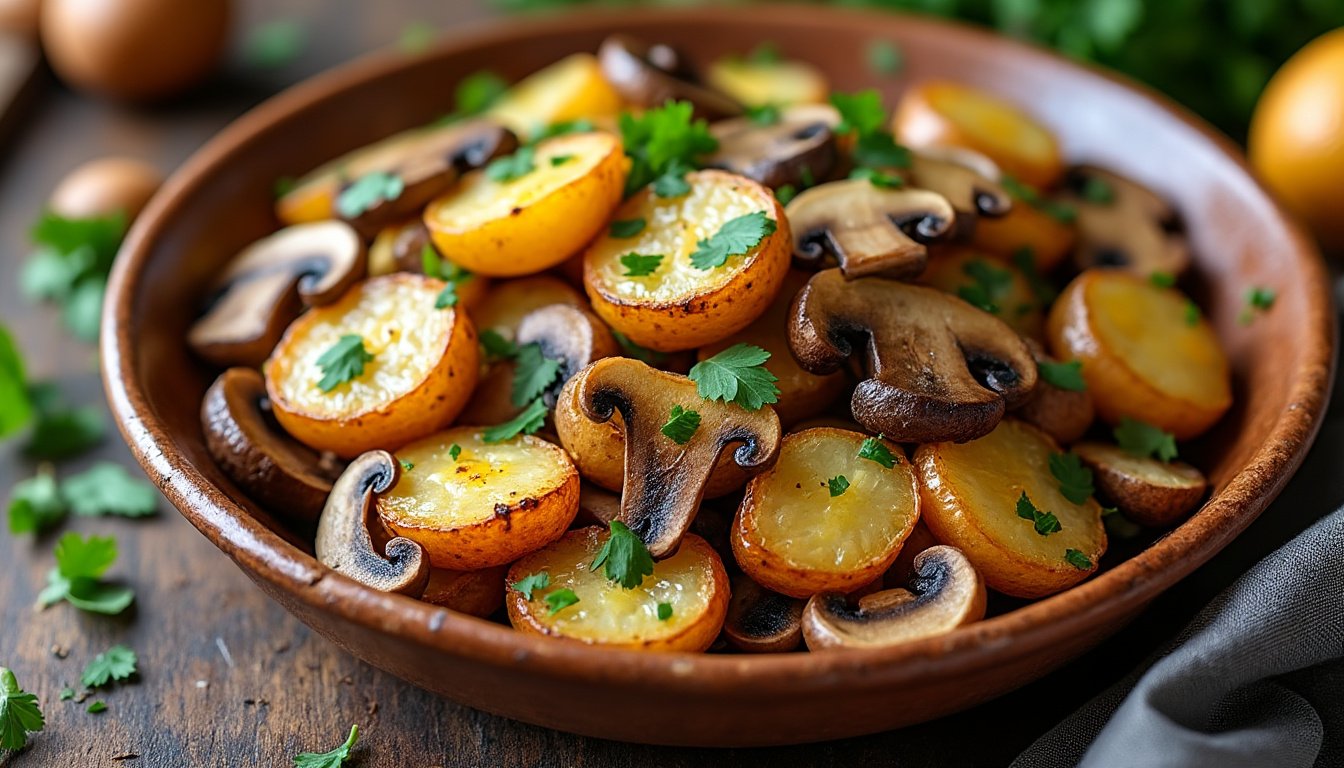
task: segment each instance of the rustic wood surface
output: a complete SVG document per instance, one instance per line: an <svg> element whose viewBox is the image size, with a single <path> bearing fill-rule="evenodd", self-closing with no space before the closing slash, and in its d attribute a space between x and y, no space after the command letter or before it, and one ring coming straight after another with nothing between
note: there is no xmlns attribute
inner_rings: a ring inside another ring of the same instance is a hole
<svg viewBox="0 0 1344 768"><path fill-rule="evenodd" d="M643 747L582 738L501 719L437 698L356 661L271 603L227 560L165 503L158 517L142 521L74 519L65 529L117 535L122 553L111 574L136 586L137 603L116 619L82 614L66 605L36 613L32 607L50 566L54 536L14 538L0 533L0 662L41 698L48 725L23 752L0 758L0 766L286 766L301 749L326 750L340 742L353 722L363 731L355 766L573 766L812 765L1004 765L1056 721L1140 663L1237 574L1344 498L1323 492L1344 445L1320 445L1282 500L1221 556L1158 601L1137 623L1085 658L1032 685L973 711L903 731L830 744L776 749L718 751ZM266 19L302 19L309 33L300 59L276 71L249 70L236 48L222 76L187 98L167 106L134 112L81 98L51 83L18 129L0 144L0 319L16 333L35 378L53 380L76 403L102 403L95 350L66 336L53 309L31 306L20 297L14 278L26 251L27 228L60 176L83 160L108 154L140 155L169 171L227 121L285 84L378 46L392 44L408 22L427 22L443 28L488 14L481 2L252 0L241 3L236 35ZM93 716L77 703L57 701L60 689L77 684L84 663L113 643L126 643L140 654L140 674L134 682L105 692L108 712ZM35 470L11 445L0 446L0 488L6 489ZM66 474L101 458L135 464L112 430L96 453L59 467ZM556 706L604 706L601 701L555 702Z"/></svg>

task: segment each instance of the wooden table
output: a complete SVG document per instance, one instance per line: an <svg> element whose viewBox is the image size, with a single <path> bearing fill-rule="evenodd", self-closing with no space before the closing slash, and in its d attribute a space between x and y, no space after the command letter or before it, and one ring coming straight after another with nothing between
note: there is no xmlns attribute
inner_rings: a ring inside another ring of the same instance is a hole
<svg viewBox="0 0 1344 768"><path fill-rule="evenodd" d="M1158 601L1137 623L1087 657L1029 687L973 711L902 731L838 743L778 749L720 751L654 748L587 739L505 720L442 700L354 660L272 603L165 502L158 517L144 521L72 519L64 529L118 536L122 555L111 573L135 586L138 597L133 609L115 619L82 614L64 604L37 614L32 607L50 566L54 534L34 540L0 534L0 661L41 698L48 724L24 752L0 759L0 766L288 766L291 755L304 749L325 750L340 742L353 722L363 730L357 766L690 766L722 761L743 768L771 765L1003 765L1055 722L1120 677L1160 645L1232 578L1344 498L1344 489L1321 496L1344 446L1321 446L1282 501L1218 558ZM82 160L114 153L145 157L169 171L227 121L287 83L397 38L406 23L419 20L444 27L486 14L481 2L445 3L428 0L251 0L241 4L237 30L267 19L308 19L308 45L299 60L274 73L249 71L236 54L222 77L175 105L134 112L84 99L52 85L17 133L0 145L0 320L17 334L35 379L54 379L75 402L102 403L95 350L66 336L53 309L31 306L20 297L14 278L27 250L27 229L56 180ZM140 654L139 678L106 693L107 713L90 716L82 705L57 700L63 686L76 686L84 663L113 643L126 643ZM34 471L12 445L0 446L0 488L7 489ZM60 467L70 473L99 458L135 464L113 431L96 454ZM598 702L556 702L557 706L603 706Z"/></svg>

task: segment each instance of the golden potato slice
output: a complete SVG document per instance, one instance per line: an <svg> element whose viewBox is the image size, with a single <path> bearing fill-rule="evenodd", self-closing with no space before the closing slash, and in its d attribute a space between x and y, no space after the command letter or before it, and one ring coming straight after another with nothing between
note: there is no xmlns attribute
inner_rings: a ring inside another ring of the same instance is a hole
<svg viewBox="0 0 1344 768"><path fill-rule="evenodd" d="M1219 420L1232 403L1229 363L1211 326L1197 312L1190 313L1191 302L1176 289L1160 287L1145 278L1117 270L1088 270L1071 282L1050 310L1047 331L1052 352L1057 358L1082 360L1084 377L1100 417L1115 425L1126 416L1156 426L1183 440L1198 436Z"/></svg>
<svg viewBox="0 0 1344 768"><path fill-rule="evenodd" d="M992 589L1015 597L1036 598L1052 594L1080 582L1094 572L1107 544L1099 503L1090 497L1082 504L1074 504L1062 495L1059 480L1050 472L1049 457L1061 450L1045 433L1012 418L1004 419L989 435L969 442L926 444L917 448L914 459L920 482L922 519L937 540L962 550ZM1023 494L1040 514L1053 514L1058 530L1045 518L1036 517L1021 507Z"/></svg>
<svg viewBox="0 0 1344 768"><path fill-rule="evenodd" d="M456 570L475 570L508 563L559 538L577 514L580 478L564 449L527 434L496 444L485 443L479 427L455 427L398 449L397 458L411 469L402 471L396 485L377 499L378 514L389 531L421 543L434 567Z"/></svg>
<svg viewBox="0 0 1344 768"><path fill-rule="evenodd" d="M455 189L429 203L423 218L439 251L448 259L475 273L495 277L512 277L536 273L559 264L577 252L601 230L621 199L628 163L617 136L597 132L564 135L548 139L495 162L521 162L524 153L532 152L531 170L519 167L516 178L492 180L492 166L465 175Z"/></svg>
<svg viewBox="0 0 1344 768"><path fill-rule="evenodd" d="M892 131L898 142L912 146L955 146L975 150L994 160L1005 173L1040 188L1050 188L1063 173L1063 159L1057 140L1051 132L1023 110L993 95L966 85L943 81L930 81L908 89L900 100L893 119Z"/></svg>
<svg viewBox="0 0 1344 768"><path fill-rule="evenodd" d="M454 420L467 401L479 373L479 349L475 330L468 316L452 308L435 309L435 301L445 284L440 280L401 273L366 280L334 303L310 310L292 323L264 366L268 392L277 420L293 437L314 448L349 458L375 448L389 449L442 429ZM365 351L372 356L364 365L361 374L324 392L319 386L326 374L318 361L347 336L360 336Z"/></svg>
<svg viewBox="0 0 1344 768"><path fill-rule="evenodd" d="M829 95L829 85L824 75L815 67L808 63L797 60L761 62L735 58L724 58L713 63L705 73L708 84L727 94L743 104L751 106L786 106L800 104L826 103Z"/></svg>
<svg viewBox="0 0 1344 768"><path fill-rule="evenodd" d="M782 208L768 189L744 177L709 169L685 175L691 191L679 198L660 198L647 188L634 195L614 215L616 221L644 220L645 227L632 237L601 236L585 253L584 285L595 311L614 329L638 345L662 352L686 350L714 343L743 329L763 313L778 293L792 256L791 234ZM700 269L693 265L692 256L704 242L718 235L726 223L760 212L777 228L741 255L729 255L722 266ZM633 254L662 257L648 276L630 276L622 257Z"/></svg>
<svg viewBox="0 0 1344 768"><path fill-rule="evenodd" d="M1044 316L1040 302L1027 278L1014 266L965 248L954 247L933 255L920 281L931 286L955 295L1003 320L1021 335L1034 338L1041 336L1044 324Z"/></svg>
<svg viewBox="0 0 1344 768"><path fill-rule="evenodd" d="M876 580L894 562L920 515L920 502L913 470L898 445L878 440L895 460L893 468L859 455L868 435L821 427L785 436L776 466L751 480L734 522L731 540L736 559L742 570L762 586L785 595L804 598L820 592L851 592Z"/></svg>
<svg viewBox="0 0 1344 768"><path fill-rule="evenodd" d="M597 119L614 115L622 108L621 98L603 77L596 57L588 53L576 53L534 73L511 87L486 113L526 140L536 136L548 125L582 119Z"/></svg>
<svg viewBox="0 0 1344 768"><path fill-rule="evenodd" d="M1043 274L1051 271L1067 257L1076 242L1077 232L1073 226L1046 212L1016 198L1012 208L1006 215L998 218L981 217L976 222L972 237L972 246L1006 260L1023 253L1029 254L1037 270Z"/></svg>
<svg viewBox="0 0 1344 768"><path fill-rule="evenodd" d="M1152 458L1135 456L1114 445L1088 442L1075 445L1072 450L1093 470L1096 487L1100 495L1112 503L1134 522L1150 527L1169 527L1181 521L1199 504L1207 488L1207 480L1197 468L1180 461L1162 462Z"/></svg>
<svg viewBox="0 0 1344 768"><path fill-rule="evenodd" d="M506 601L510 620L515 629L598 645L642 650L699 652L708 648L717 638L727 611L730 590L726 570L715 551L699 536L687 533L674 556L655 562L653 575L646 576L640 586L628 590L606 578L601 569L594 571L590 566L608 537L606 529L591 527L569 532L562 539L517 561L509 571ZM572 591L579 601L553 612L545 597L564 588ZM532 590L531 600L517 587L524 578L545 572L549 586ZM659 619L659 605L670 605L670 616Z"/></svg>
<svg viewBox="0 0 1344 768"><path fill-rule="evenodd" d="M503 606L507 566L502 566L473 571L457 571L432 568L426 588L420 599L424 601L469 615L483 618L492 615Z"/></svg>

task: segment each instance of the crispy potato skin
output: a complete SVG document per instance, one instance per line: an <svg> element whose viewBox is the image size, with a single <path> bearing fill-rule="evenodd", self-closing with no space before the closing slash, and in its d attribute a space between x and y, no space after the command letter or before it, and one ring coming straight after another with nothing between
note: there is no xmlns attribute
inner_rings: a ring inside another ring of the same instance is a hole
<svg viewBox="0 0 1344 768"><path fill-rule="evenodd" d="M475 328L464 312L433 309L433 300L445 285L439 280L402 273L373 279L356 287L335 303L306 312L291 325L265 365L268 392L276 418L288 433L311 447L349 458L374 449L391 449L448 426L464 408L478 375L480 354ZM318 413L292 403L280 391L276 380L293 375L299 362L288 351L313 325L339 317L359 302L366 286L375 280L409 281L420 284L426 308L447 320L446 327L433 348L420 351L438 360L422 381L389 402L339 413Z"/></svg>
<svg viewBox="0 0 1344 768"><path fill-rule="evenodd" d="M490 616L503 607L507 566L502 565L475 571L456 571L444 569L431 569L430 580L420 600L462 613L483 618Z"/></svg>
<svg viewBox="0 0 1344 768"><path fill-rule="evenodd" d="M1183 521L1203 498L1207 488L1207 481L1199 470L1185 462L1176 461L1166 464L1151 458L1140 458L1126 455L1116 446L1097 443L1082 443L1074 447L1074 451L1092 469L1099 494L1110 501L1134 522L1148 527L1169 528Z"/></svg>

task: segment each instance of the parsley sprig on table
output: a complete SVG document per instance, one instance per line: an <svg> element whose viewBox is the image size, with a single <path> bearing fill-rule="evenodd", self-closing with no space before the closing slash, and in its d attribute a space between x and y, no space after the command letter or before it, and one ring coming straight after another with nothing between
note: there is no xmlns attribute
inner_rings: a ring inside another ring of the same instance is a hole
<svg viewBox="0 0 1344 768"><path fill-rule="evenodd" d="M100 322L103 292L115 256L127 228L127 218L119 213L104 217L71 219L46 211L31 230L31 239L37 249L23 267L19 276L20 289L28 299L50 302L61 305L64 324L78 338L84 341L96 341Z"/></svg>
<svg viewBox="0 0 1344 768"><path fill-rule="evenodd" d="M725 402L733 402L747 410L759 410L763 405L777 403L780 391L776 385L778 378L763 366L770 357L770 353L760 347L738 343L691 367L688 375L691 380L696 382L698 394L706 400L721 400Z"/></svg>
<svg viewBox="0 0 1344 768"><path fill-rule="evenodd" d="M323 753L302 752L293 758L294 768L341 768L349 758L351 752L358 740L359 730L358 725L352 725L349 735L343 743L331 751Z"/></svg>
<svg viewBox="0 0 1344 768"><path fill-rule="evenodd" d="M1062 527L1054 512L1045 512L1037 509L1024 490L1016 504L1016 513L1018 517L1031 521L1035 530L1039 535L1046 536L1061 531Z"/></svg>
<svg viewBox="0 0 1344 768"><path fill-rule="evenodd" d="M777 230L777 223L762 211L757 211L730 219L710 238L697 242L696 250L690 255L690 262L696 269L707 270L724 266L730 256L744 255Z"/></svg>
<svg viewBox="0 0 1344 768"><path fill-rule="evenodd" d="M122 466L109 462L100 462L84 472L72 476L59 483L51 466L42 466L34 477L16 484L11 493L8 509L9 529L12 534L38 532L60 524L70 510L81 516L110 515L128 517L141 517L152 515L157 509L158 496L153 486L143 480L133 477Z"/></svg>
<svg viewBox="0 0 1344 768"><path fill-rule="evenodd" d="M134 591L128 587L102 581L102 577L117 558L117 544L114 538L93 536L85 538L76 533L66 533L56 544L54 554L57 566L48 573L48 584L38 596L38 606L44 608L63 600L84 611L112 615L121 613L134 601Z"/></svg>
<svg viewBox="0 0 1344 768"><path fill-rule="evenodd" d="M654 561L642 540L620 521L614 520L610 524L610 530L608 538L592 562L589 570L594 571L603 566L605 576L611 581L619 584L626 590L639 587L645 576L652 575L654 568Z"/></svg>
<svg viewBox="0 0 1344 768"><path fill-rule="evenodd" d="M85 688L92 689L103 687L113 681L127 680L137 672L138 657L134 651L125 645L114 645L106 651L96 656L85 668L81 676L81 683Z"/></svg>
<svg viewBox="0 0 1344 768"><path fill-rule="evenodd" d="M323 392L330 392L340 385L355 379L364 374L365 364L373 360L375 356L368 352L365 346L363 337L357 334L348 334L343 336L330 348L319 357L316 362L323 374L316 386Z"/></svg>
<svg viewBox="0 0 1344 768"><path fill-rule="evenodd" d="M711 136L706 120L693 118L694 108L689 102L671 101L660 107L648 110L641 115L622 113L619 124L625 152L632 162L626 181L626 196L658 180L663 180L654 193L668 198L685 193L683 175L696 167L700 158L716 150L719 142Z"/></svg>
<svg viewBox="0 0 1344 768"><path fill-rule="evenodd" d="M28 393L28 388L22 356L8 329L0 324L0 440L19 431L32 419L34 408Z"/></svg>
<svg viewBox="0 0 1344 768"><path fill-rule="evenodd" d="M23 690L19 685L13 672L7 668L0 666L0 749L9 750L20 750L26 745L28 734L42 731L45 726L45 720L36 696Z"/></svg>

